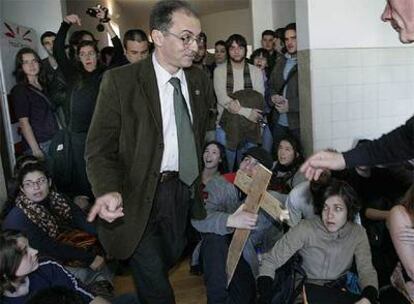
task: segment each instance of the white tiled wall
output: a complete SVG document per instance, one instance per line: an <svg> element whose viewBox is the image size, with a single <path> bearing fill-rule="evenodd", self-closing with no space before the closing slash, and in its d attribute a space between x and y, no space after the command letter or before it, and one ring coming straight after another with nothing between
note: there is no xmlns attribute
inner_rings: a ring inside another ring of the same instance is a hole
<svg viewBox="0 0 414 304"><path fill-rule="evenodd" d="M313 137L313 149L334 148L342 151L350 148L356 138L375 138L403 123L414 114L414 48L372 48L368 49L342 49L310 50L310 65Z"/></svg>

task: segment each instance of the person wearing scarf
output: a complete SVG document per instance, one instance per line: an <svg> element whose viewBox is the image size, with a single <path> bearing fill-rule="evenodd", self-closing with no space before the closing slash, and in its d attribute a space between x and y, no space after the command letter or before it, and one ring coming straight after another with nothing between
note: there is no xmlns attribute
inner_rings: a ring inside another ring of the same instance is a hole
<svg viewBox="0 0 414 304"><path fill-rule="evenodd" d="M303 159L300 144L293 136L285 136L280 142L277 149L277 160L274 164L272 171L272 177L267 189L278 193L273 193L278 199L284 202L290 191L297 185L305 180L303 175L298 170L303 161Z"/></svg>
<svg viewBox="0 0 414 304"><path fill-rule="evenodd" d="M40 255L52 258L65 265L74 266L69 268L78 278L87 284L102 280L110 281L111 276L104 272L106 259L94 250L86 250L74 241L70 243L62 241L62 236L75 230L80 232L84 237L95 238L96 230L94 226L86 221L86 216L80 208L70 202L61 194L53 190L51 180L45 167L40 163L31 163L24 166L19 173L18 182L20 189L15 201L15 205L7 215L2 225L2 230L15 230L25 234L34 248L39 250Z"/></svg>

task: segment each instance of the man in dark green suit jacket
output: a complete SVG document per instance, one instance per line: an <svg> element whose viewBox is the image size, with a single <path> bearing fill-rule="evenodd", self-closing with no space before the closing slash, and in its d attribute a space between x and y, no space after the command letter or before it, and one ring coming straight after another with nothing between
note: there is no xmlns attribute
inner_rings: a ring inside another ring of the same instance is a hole
<svg viewBox="0 0 414 304"><path fill-rule="evenodd" d="M108 71L103 78L94 115L88 136L86 154L88 176L97 199L89 215L89 221L97 216L101 217L98 228L100 240L108 253L119 259L129 258L139 298L142 303L174 303L174 295L168 279L168 271L179 258L185 245L185 231L190 213L193 218L205 218L205 211L201 201L196 198L190 201L192 190L197 188L196 182L189 186L179 180L178 165L179 148L177 141L177 129L172 98L174 89L168 80L172 77L180 78L182 93L190 114L197 153L198 168L201 168L201 150L209 117L208 110L214 107L215 98L210 80L198 69L191 66L197 47L198 36L201 31L200 23L194 12L184 1L161 1L154 6L150 19L151 34L155 47L154 54L144 61Z"/></svg>

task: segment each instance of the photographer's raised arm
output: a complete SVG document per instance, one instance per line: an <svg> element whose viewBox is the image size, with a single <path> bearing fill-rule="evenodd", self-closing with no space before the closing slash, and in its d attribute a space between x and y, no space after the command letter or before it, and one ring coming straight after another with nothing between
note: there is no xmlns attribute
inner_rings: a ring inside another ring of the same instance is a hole
<svg viewBox="0 0 414 304"><path fill-rule="evenodd" d="M53 53L58 65L62 72L67 82L72 82L75 75L77 75L77 70L72 61L66 56L65 47L65 42L68 30L72 24L76 24L81 25L81 20L77 15L73 14L71 15L65 16L63 22L62 22L56 37L53 48Z"/></svg>
<svg viewBox="0 0 414 304"><path fill-rule="evenodd" d="M97 8L99 7L95 8L97 12L96 16L104 27L106 32L110 35L111 40L114 47L114 55L112 61L113 62L121 62L124 56L123 54L124 52L123 47L119 37L117 35L113 28L107 13L104 8ZM108 21L103 21L103 20L107 20Z"/></svg>

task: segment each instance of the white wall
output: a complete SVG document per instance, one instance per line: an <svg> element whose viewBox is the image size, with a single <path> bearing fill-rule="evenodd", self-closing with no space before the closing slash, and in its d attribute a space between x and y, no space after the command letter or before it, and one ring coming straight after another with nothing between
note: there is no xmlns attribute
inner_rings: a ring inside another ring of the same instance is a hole
<svg viewBox="0 0 414 304"><path fill-rule="evenodd" d="M253 39L253 48L255 49L261 47L261 35L263 31L269 29L274 30L280 27L283 27L290 23L295 22L296 18L295 5L295 0L250 0L250 8L252 17Z"/></svg>
<svg viewBox="0 0 414 304"><path fill-rule="evenodd" d="M250 7L252 16L253 38L253 48L255 49L261 47L261 35L263 31L269 29L274 30L273 19L273 13L272 0L266 0L256 1L250 0Z"/></svg>
<svg viewBox="0 0 414 304"><path fill-rule="evenodd" d="M414 48L399 48L333 49L315 50L311 51L311 67L312 117L314 148L319 149L331 147L341 150L349 149L356 138L376 138L398 126L414 114L414 73Z"/></svg>
<svg viewBox="0 0 414 304"><path fill-rule="evenodd" d="M37 38L40 38L42 33L48 30L57 31L62 20L62 4L60 0L2 0L0 3L0 13L3 20L7 20L11 22L33 28L37 34ZM38 40L38 50L41 57L46 57L46 53L41 46Z"/></svg>
<svg viewBox="0 0 414 304"><path fill-rule="evenodd" d="M392 47L396 46L401 47L393 29L389 25L380 21L380 16L385 5L385 1L372 0L296 0L298 27L301 31L309 32L309 37L305 39L299 39L299 50L308 49L340 48L379 47Z"/></svg>
<svg viewBox="0 0 414 304"><path fill-rule="evenodd" d="M142 12L130 11L126 10L115 0L103 0L99 1L93 0L65 0L67 7L67 13L69 14L74 13L79 15L82 20L82 26L81 28L92 32L99 41L99 47L101 48L108 45L108 39L107 34L96 31L96 25L98 24L98 20L87 15L86 8L95 6L99 3L103 6L108 8L112 14L111 19L114 22L119 26L121 41L125 32L129 29L136 28L140 28L148 33L148 22L149 18L148 14L142 15ZM79 27L74 26L71 30L72 31L79 29Z"/></svg>
<svg viewBox="0 0 414 304"><path fill-rule="evenodd" d="M206 34L208 38L208 48L214 47L214 43L218 40L225 40L232 34L237 33L243 35L246 39L248 44L252 44L253 40L252 33L252 21L251 16L250 9L241 9L239 10L235 10L225 11L213 14L203 15L200 18L202 29Z"/></svg>
<svg viewBox="0 0 414 304"><path fill-rule="evenodd" d="M309 122L307 126L312 128L312 139L306 138L304 142L312 142L312 148L309 144L306 150L316 150L331 147L342 151L349 149L356 138L376 138L400 125L414 113L414 94L412 88L414 84L414 47L400 44L397 33L390 26L379 19L386 1L374 0L296 0L296 11L299 36L299 65L308 69L310 81L302 81L303 87L300 88L301 100L309 101L302 108L312 107L301 119ZM299 79L306 80L307 74L299 74Z"/></svg>
<svg viewBox="0 0 414 304"><path fill-rule="evenodd" d="M286 26L288 24L296 21L295 6L295 0L272 0L273 22L274 28L272 29L275 29Z"/></svg>

